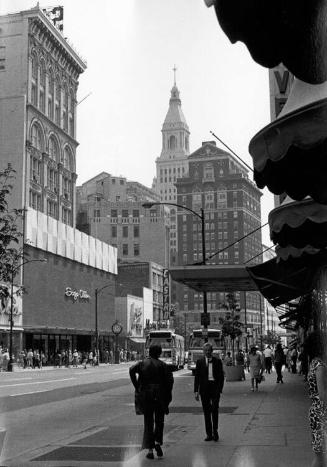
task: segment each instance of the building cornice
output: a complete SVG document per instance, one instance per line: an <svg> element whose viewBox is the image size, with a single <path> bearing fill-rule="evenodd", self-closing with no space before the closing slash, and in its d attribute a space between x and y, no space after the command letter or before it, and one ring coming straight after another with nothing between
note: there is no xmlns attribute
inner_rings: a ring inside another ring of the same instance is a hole
<svg viewBox="0 0 327 467"><path fill-rule="evenodd" d="M87 66L86 61L79 56L78 54L47 17L39 8L23 12L29 18L29 33L38 40L43 47L48 51L52 53L62 67L66 69L70 67L72 71L75 70L75 78L77 79L79 75L84 72Z"/></svg>

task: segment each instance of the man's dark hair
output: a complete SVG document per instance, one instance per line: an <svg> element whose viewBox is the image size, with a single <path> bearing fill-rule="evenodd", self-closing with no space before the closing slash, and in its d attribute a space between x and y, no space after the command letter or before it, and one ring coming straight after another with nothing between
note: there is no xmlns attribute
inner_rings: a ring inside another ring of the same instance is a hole
<svg viewBox="0 0 327 467"><path fill-rule="evenodd" d="M162 348L161 345L157 344L151 344L149 348L149 356L153 358L159 358L162 352Z"/></svg>

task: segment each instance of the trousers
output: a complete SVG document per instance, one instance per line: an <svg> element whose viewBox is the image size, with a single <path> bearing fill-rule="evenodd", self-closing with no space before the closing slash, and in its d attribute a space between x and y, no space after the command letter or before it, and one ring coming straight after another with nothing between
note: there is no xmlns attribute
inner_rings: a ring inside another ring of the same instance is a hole
<svg viewBox="0 0 327 467"><path fill-rule="evenodd" d="M208 385L206 391L200 394L201 395L201 399L204 415L206 432L208 436L212 436L216 432L218 431L218 419L219 407L220 395L217 391L217 385L212 381L208 381Z"/></svg>
<svg viewBox="0 0 327 467"><path fill-rule="evenodd" d="M165 414L161 404L155 403L150 405L150 407L145 408L144 413L144 431L143 436L142 449L150 449L154 448L155 443L162 445L163 441L164 419Z"/></svg>

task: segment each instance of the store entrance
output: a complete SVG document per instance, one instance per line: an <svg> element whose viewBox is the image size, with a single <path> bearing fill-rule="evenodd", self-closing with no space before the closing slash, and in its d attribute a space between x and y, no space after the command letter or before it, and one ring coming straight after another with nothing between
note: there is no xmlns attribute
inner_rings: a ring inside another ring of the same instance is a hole
<svg viewBox="0 0 327 467"><path fill-rule="evenodd" d="M91 349L91 336L85 335L77 335L76 338L76 349L80 352L89 352Z"/></svg>

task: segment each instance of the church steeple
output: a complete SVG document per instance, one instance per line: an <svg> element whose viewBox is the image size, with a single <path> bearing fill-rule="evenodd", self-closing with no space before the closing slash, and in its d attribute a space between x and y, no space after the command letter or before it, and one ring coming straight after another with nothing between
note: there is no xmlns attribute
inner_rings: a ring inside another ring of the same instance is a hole
<svg viewBox="0 0 327 467"><path fill-rule="evenodd" d="M184 115L181 106L180 92L176 84L176 73L177 69L175 64L173 69L174 73L174 84L171 90L171 96L169 102L169 108L162 127L162 149L160 159L174 159L183 158L189 154L189 138L190 132Z"/></svg>

